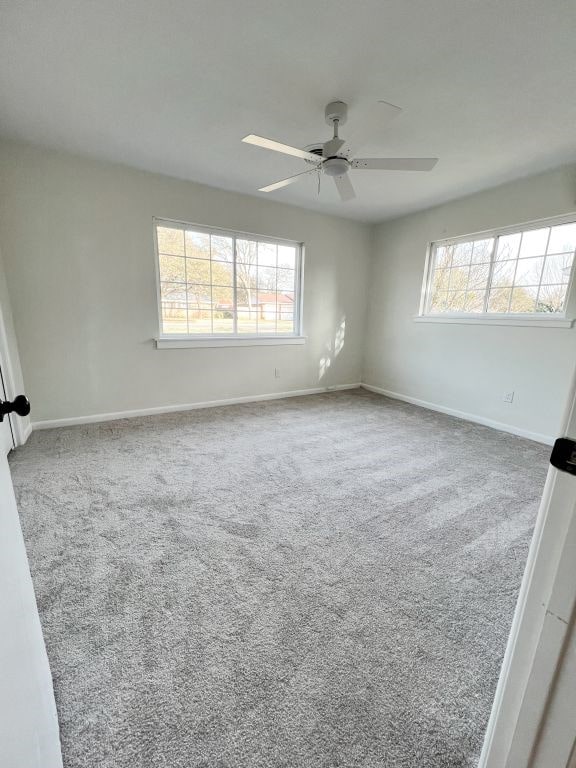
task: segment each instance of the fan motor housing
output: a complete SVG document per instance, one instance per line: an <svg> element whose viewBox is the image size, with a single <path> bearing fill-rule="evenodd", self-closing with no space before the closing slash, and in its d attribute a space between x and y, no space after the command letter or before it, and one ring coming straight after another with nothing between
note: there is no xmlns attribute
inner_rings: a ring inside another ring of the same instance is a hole
<svg viewBox="0 0 576 768"><path fill-rule="evenodd" d="M336 120L337 120L340 127L345 124L347 120L347 115L348 109L347 104L341 101L335 101L328 104L325 109L325 118L328 125L333 125Z"/></svg>
<svg viewBox="0 0 576 768"><path fill-rule="evenodd" d="M322 169L328 176L340 176L344 175L348 172L350 165L349 161L343 157L333 157L325 160L322 164Z"/></svg>

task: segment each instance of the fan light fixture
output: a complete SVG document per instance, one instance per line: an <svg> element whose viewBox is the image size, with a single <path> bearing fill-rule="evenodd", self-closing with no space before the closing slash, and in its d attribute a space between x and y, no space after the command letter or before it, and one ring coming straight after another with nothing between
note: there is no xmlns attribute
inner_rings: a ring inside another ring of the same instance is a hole
<svg viewBox="0 0 576 768"><path fill-rule="evenodd" d="M348 172L350 165L349 161L345 158L336 156L324 160L322 164L322 170L329 176L342 176Z"/></svg>

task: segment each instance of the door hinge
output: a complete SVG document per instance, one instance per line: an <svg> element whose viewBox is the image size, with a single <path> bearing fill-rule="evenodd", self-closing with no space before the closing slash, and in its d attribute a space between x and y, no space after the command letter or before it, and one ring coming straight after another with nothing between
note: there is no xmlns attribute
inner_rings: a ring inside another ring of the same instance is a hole
<svg viewBox="0 0 576 768"><path fill-rule="evenodd" d="M569 438L558 438L554 444L550 459L550 463L556 468L560 470L571 474L576 475L576 441Z"/></svg>

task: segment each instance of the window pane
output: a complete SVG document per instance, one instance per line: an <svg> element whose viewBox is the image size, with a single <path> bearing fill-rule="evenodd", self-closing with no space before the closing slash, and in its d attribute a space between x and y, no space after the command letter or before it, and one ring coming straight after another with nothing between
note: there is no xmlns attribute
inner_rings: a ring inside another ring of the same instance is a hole
<svg viewBox="0 0 576 768"><path fill-rule="evenodd" d="M278 245L278 267L283 268L296 269L296 249L294 246Z"/></svg>
<svg viewBox="0 0 576 768"><path fill-rule="evenodd" d="M465 311L475 313L483 311L484 307L484 301L485 295L484 291L469 291L466 293L465 304Z"/></svg>
<svg viewBox="0 0 576 768"><path fill-rule="evenodd" d="M441 246L436 248L435 257L435 264L437 268L445 268L450 267L452 263L453 246Z"/></svg>
<svg viewBox="0 0 576 768"><path fill-rule="evenodd" d="M230 312L219 312L217 311L213 313L213 334L233 334L234 328L233 314Z"/></svg>
<svg viewBox="0 0 576 768"><path fill-rule="evenodd" d="M236 295L237 307L240 309L244 309L256 311L255 309L257 302L257 292L254 288L246 289L238 287L236 291Z"/></svg>
<svg viewBox="0 0 576 768"><path fill-rule="evenodd" d="M567 284L569 281L573 260L573 253L554 255L546 257L542 280L543 284Z"/></svg>
<svg viewBox="0 0 576 768"><path fill-rule="evenodd" d="M528 230L522 233L522 238L519 257L522 258L529 258L529 257L542 255L546 253L546 249L549 232L549 227L535 230Z"/></svg>
<svg viewBox="0 0 576 768"><path fill-rule="evenodd" d="M162 303L162 332L166 334L184 334L188 333L187 314L185 306L170 302Z"/></svg>
<svg viewBox="0 0 576 768"><path fill-rule="evenodd" d="M256 300L259 305L264 304L271 304L275 305L277 297L276 291L265 291L259 290L257 293L257 298Z"/></svg>
<svg viewBox="0 0 576 768"><path fill-rule="evenodd" d="M234 271L233 264L230 264L219 261L211 261L211 274L213 283L224 286L233 286L233 281Z"/></svg>
<svg viewBox="0 0 576 768"><path fill-rule="evenodd" d="M182 229L163 227L158 226L157 229L157 237L158 251L159 253L184 256L184 233Z"/></svg>
<svg viewBox="0 0 576 768"><path fill-rule="evenodd" d="M257 269L256 264L241 263L237 263L236 268L236 274L238 287L247 290L256 290L257 286Z"/></svg>
<svg viewBox="0 0 576 768"><path fill-rule="evenodd" d="M445 309L446 312L461 312L465 311L465 305L466 295L465 291L451 291L446 294Z"/></svg>
<svg viewBox="0 0 576 768"><path fill-rule="evenodd" d="M291 311L295 304L295 295L293 291L284 291L278 294L278 304L281 305L277 311L282 312L282 306Z"/></svg>
<svg viewBox="0 0 576 768"><path fill-rule="evenodd" d="M449 286L450 290L465 290L468 284L469 266L464 267L453 267L450 271L450 277Z"/></svg>
<svg viewBox="0 0 576 768"><path fill-rule="evenodd" d="M285 269L277 269L277 290L281 291L286 290L294 290L295 286L295 273L293 270Z"/></svg>
<svg viewBox="0 0 576 768"><path fill-rule="evenodd" d="M277 246L273 244L259 242L257 246L258 256L258 266L271 267L276 267L277 263Z"/></svg>
<svg viewBox="0 0 576 768"><path fill-rule="evenodd" d="M185 284L179 283L162 282L160 287L161 293L161 299L164 303L166 301L173 302L181 302L186 303L186 288Z"/></svg>
<svg viewBox="0 0 576 768"><path fill-rule="evenodd" d="M541 277L544 264L544 257L538 257L540 258L519 259L517 265L516 274L514 280L514 285L517 286L538 285Z"/></svg>
<svg viewBox="0 0 576 768"><path fill-rule="evenodd" d="M186 295L189 309L195 309L199 310L203 309L210 310L212 302L210 285L204 285L188 284Z"/></svg>
<svg viewBox="0 0 576 768"><path fill-rule="evenodd" d="M538 299L537 310L539 312L551 312L551 313L563 311L566 295L567 285L548 285L541 287Z"/></svg>
<svg viewBox="0 0 576 768"><path fill-rule="evenodd" d="M239 307L237 315L237 325L238 333L244 333L253 334L257 333L258 327L258 320L257 313L254 308L251 310L243 309Z"/></svg>
<svg viewBox="0 0 576 768"><path fill-rule="evenodd" d="M196 232L188 229L185 234L185 240L186 256L190 258L203 259L210 259L210 235L203 233Z"/></svg>
<svg viewBox="0 0 576 768"><path fill-rule="evenodd" d="M511 288L497 288L490 291L488 303L488 313L504 313L508 312L511 294Z"/></svg>
<svg viewBox="0 0 576 768"><path fill-rule="evenodd" d="M236 241L236 255L237 261L246 264L250 264L257 265L257 244L255 241L251 241L238 238Z"/></svg>
<svg viewBox="0 0 576 768"><path fill-rule="evenodd" d="M435 291L432 295L430 303L430 307L429 311L432 313L438 313L444 311L446 306L446 299L447 295L445 291Z"/></svg>
<svg viewBox="0 0 576 768"><path fill-rule="evenodd" d="M185 282L185 259L182 257L163 254L159 254L160 274L160 279L164 281L172 281Z"/></svg>
<svg viewBox="0 0 576 768"><path fill-rule="evenodd" d="M277 318L277 322L276 329L278 333L289 333L293 332L293 318L285 315L278 314Z"/></svg>
<svg viewBox="0 0 576 768"><path fill-rule="evenodd" d="M210 285L211 281L211 268L210 261L201 259L192 259L188 258L186 261L186 273L187 281L198 284Z"/></svg>
<svg viewBox="0 0 576 768"><path fill-rule="evenodd" d="M475 241L473 246L472 263L485 263L490 262L494 242L493 238Z"/></svg>
<svg viewBox="0 0 576 768"><path fill-rule="evenodd" d="M224 261L231 264L233 261L233 241L230 237L211 235L211 259L217 261Z"/></svg>
<svg viewBox="0 0 576 768"><path fill-rule="evenodd" d="M511 313L529 313L534 312L536 299L537 288L515 287L512 291L510 310Z"/></svg>
<svg viewBox="0 0 576 768"><path fill-rule="evenodd" d="M501 260L516 259L518 254L521 237L521 233L514 234L499 237L496 259L497 261Z"/></svg>
<svg viewBox="0 0 576 768"><path fill-rule="evenodd" d="M258 320L258 334L268 334L276 332L276 317L275 313L273 314L267 314L263 317L264 316L259 315Z"/></svg>
<svg viewBox="0 0 576 768"><path fill-rule="evenodd" d="M469 264L471 260L473 244L472 242L458 243L454 247L452 264L456 266L461 266Z"/></svg>
<svg viewBox="0 0 576 768"><path fill-rule="evenodd" d="M188 311L188 319L189 333L203 334L208 335L212 333L212 312L208 310L190 307Z"/></svg>
<svg viewBox="0 0 576 768"><path fill-rule="evenodd" d="M502 261L500 262L495 262L492 277L492 286L510 286L513 284L517 261Z"/></svg>
<svg viewBox="0 0 576 768"><path fill-rule="evenodd" d="M468 281L468 288L479 289L486 289L490 268L490 264L477 264L471 266Z"/></svg>
<svg viewBox="0 0 576 768"><path fill-rule="evenodd" d="M214 285L212 287L212 303L214 309L223 309L232 311L234 308L234 288Z"/></svg>
<svg viewBox="0 0 576 768"><path fill-rule="evenodd" d="M434 292L442 290L447 290L449 286L449 282L450 270L446 269L436 269L433 275L432 282L432 289Z"/></svg>
<svg viewBox="0 0 576 768"><path fill-rule="evenodd" d="M258 290L263 291L276 291L277 270L274 268L258 267L258 275L257 280Z"/></svg>
<svg viewBox="0 0 576 768"><path fill-rule="evenodd" d="M573 253L576 249L576 223L569 223L571 224L560 225L552 227L548 249L548 254L571 252Z"/></svg>

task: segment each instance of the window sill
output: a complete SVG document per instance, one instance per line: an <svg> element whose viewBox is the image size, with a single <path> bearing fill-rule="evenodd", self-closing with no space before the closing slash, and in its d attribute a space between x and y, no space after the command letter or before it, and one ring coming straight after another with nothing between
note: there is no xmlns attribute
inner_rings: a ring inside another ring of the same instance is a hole
<svg viewBox="0 0 576 768"><path fill-rule="evenodd" d="M495 317L463 315L459 316L451 315L419 315L414 317L414 321L424 323L465 324L482 325L505 326L517 326L551 328L572 328L574 320L565 318L512 316L493 316Z"/></svg>
<svg viewBox="0 0 576 768"><path fill-rule="evenodd" d="M284 336L261 336L257 337L241 336L203 337L192 338L188 337L179 338L177 337L159 337L155 339L157 349L207 348L255 346L301 345L305 343L307 337L299 335L288 335Z"/></svg>

